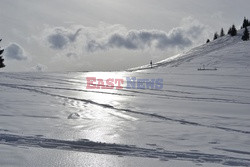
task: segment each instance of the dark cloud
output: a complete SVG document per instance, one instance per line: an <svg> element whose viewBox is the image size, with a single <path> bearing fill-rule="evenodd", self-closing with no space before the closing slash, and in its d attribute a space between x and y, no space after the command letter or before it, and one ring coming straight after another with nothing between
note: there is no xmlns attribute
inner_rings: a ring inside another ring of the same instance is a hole
<svg viewBox="0 0 250 167"><path fill-rule="evenodd" d="M81 30L82 29L78 29L75 33L69 32L67 32L67 31L60 28L56 28L58 29L55 29L53 33L48 36L47 39L49 43L51 48L58 50L63 49L70 43L75 42Z"/></svg>
<svg viewBox="0 0 250 167"><path fill-rule="evenodd" d="M79 29L74 33L70 33L67 35L69 40L71 41L69 42L75 42L76 40L76 39L80 33L81 29Z"/></svg>
<svg viewBox="0 0 250 167"><path fill-rule="evenodd" d="M48 37L48 42L50 43L50 47L54 49L62 49L68 44L68 40L64 35L60 34L53 34L49 36Z"/></svg>
<svg viewBox="0 0 250 167"><path fill-rule="evenodd" d="M152 31L143 30L139 31L131 31L126 34L127 35L117 34L113 34L109 37L107 41L97 41L93 40L87 43L86 49L93 52L94 51L112 48L123 48L131 50L142 49L148 48L149 47L153 47L162 50L170 48L181 48L186 47L192 45L192 41L183 34L183 32L178 30L175 31L170 34L166 34L165 32L161 31Z"/></svg>
<svg viewBox="0 0 250 167"><path fill-rule="evenodd" d="M8 59L17 60L21 61L19 60L26 60L27 58L27 56L26 56L22 47L15 43L14 43L10 44L10 45L6 47L5 52L5 57Z"/></svg>

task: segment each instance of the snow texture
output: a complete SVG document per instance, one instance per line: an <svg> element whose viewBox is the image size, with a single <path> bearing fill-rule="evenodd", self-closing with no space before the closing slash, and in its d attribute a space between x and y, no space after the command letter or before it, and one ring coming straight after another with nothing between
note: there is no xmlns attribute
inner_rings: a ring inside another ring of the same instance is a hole
<svg viewBox="0 0 250 167"><path fill-rule="evenodd" d="M0 166L150 166L250 166L250 110L250 42L241 40L242 31L239 31L238 36L232 37L227 35L209 43L195 48L189 51L153 64L153 68L148 65L131 69L125 72L79 72L57 73L0 73ZM163 78L163 90L149 89L86 89L86 77L95 77L104 79L134 77L142 79L148 79Z"/></svg>

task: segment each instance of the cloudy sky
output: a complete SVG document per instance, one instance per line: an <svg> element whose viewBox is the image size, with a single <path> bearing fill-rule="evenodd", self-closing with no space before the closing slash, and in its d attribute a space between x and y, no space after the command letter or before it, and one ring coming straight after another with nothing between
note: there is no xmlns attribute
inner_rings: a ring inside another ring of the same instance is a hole
<svg viewBox="0 0 250 167"><path fill-rule="evenodd" d="M1 45L5 50L4 55L6 67L3 71L99 71L122 70L142 65L147 64L152 60L155 62L202 44L209 38L211 39L215 31L219 31L223 26L226 32L230 25L234 24L239 28L242 22L244 16L250 17L250 0L182 0L72 0L68 1L56 0L0 0L0 20L1 24L0 29L2 41Z"/></svg>

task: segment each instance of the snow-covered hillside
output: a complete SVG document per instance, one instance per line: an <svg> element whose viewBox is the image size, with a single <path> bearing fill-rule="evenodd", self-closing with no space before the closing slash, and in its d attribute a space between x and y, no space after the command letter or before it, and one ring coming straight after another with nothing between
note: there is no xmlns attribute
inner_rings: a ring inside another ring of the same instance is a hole
<svg viewBox="0 0 250 167"><path fill-rule="evenodd" d="M50 73L0 73L0 166L116 166L120 167L129 166L234 166L250 166L250 57L250 41L244 42L240 39L242 32L241 30L236 37L225 36L216 40L193 49L187 52L154 64L152 70L148 65L132 69L126 72ZM163 89L86 89L86 77L95 77L101 79L135 77L139 79L163 79Z"/></svg>
<svg viewBox="0 0 250 167"><path fill-rule="evenodd" d="M166 70L166 66L175 67L181 67L185 68L185 72L188 69L194 69L203 68L203 64L207 69L213 69L217 67L224 70L233 69L238 68L236 69L247 68L250 66L249 55L250 49L249 45L249 41L242 41L241 38L243 34L243 30L239 30L237 36L231 37L229 34L223 37L219 37L218 39L190 50L190 51L168 58L162 61L158 62L153 65L153 68L160 68L160 72L164 67L163 71ZM149 65L144 65L144 66L133 68L127 71L134 71L150 69L152 67Z"/></svg>

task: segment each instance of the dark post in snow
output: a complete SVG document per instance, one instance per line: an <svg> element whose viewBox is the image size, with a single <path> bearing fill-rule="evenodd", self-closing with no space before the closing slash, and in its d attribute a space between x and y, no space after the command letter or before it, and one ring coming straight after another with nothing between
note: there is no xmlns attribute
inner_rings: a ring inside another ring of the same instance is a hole
<svg viewBox="0 0 250 167"><path fill-rule="evenodd" d="M0 49L0 68L6 67L5 66L3 62L4 60L1 55L4 51L3 49ZM0 39L0 43L1 41L3 39Z"/></svg>

